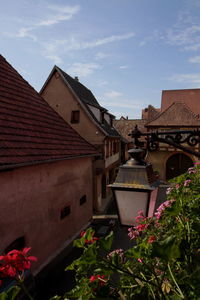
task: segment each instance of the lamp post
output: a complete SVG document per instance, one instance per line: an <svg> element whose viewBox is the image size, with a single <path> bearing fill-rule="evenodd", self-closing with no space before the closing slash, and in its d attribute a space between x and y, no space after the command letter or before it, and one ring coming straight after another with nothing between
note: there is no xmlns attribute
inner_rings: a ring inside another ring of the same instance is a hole
<svg viewBox="0 0 200 300"><path fill-rule="evenodd" d="M112 189L117 205L119 218L122 225L133 225L134 221L134 217L136 217L139 210L143 210L144 213L148 214L150 199L151 192L155 189L158 183L153 173L152 165L147 163L142 159L142 155L144 151L141 149L132 149L128 151L131 157L127 162L127 163L119 167L119 171L116 180L113 184L107 185Z"/></svg>

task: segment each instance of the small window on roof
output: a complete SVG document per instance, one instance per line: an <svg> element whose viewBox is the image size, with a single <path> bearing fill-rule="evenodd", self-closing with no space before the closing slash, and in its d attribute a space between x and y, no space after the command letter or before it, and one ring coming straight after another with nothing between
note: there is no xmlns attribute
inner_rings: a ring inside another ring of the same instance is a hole
<svg viewBox="0 0 200 300"><path fill-rule="evenodd" d="M79 123L80 121L80 111L78 110L74 111L72 111L71 114L71 123Z"/></svg>

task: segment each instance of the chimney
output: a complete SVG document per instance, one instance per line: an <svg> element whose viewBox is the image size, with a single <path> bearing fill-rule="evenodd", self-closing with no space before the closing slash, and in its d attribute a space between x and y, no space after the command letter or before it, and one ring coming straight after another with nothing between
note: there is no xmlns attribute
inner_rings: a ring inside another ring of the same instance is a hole
<svg viewBox="0 0 200 300"><path fill-rule="evenodd" d="M74 79L75 81L79 82L79 80L78 76L75 76Z"/></svg>

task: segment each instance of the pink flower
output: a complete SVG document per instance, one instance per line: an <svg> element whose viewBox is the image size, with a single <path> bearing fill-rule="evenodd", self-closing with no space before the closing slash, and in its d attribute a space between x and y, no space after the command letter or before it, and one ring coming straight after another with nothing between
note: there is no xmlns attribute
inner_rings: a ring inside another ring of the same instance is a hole
<svg viewBox="0 0 200 300"><path fill-rule="evenodd" d="M141 232L148 228L148 224L141 224L135 227L136 231Z"/></svg>
<svg viewBox="0 0 200 300"><path fill-rule="evenodd" d="M196 170L192 167L188 169L188 172L189 174L196 173Z"/></svg>
<svg viewBox="0 0 200 300"><path fill-rule="evenodd" d="M136 218L135 217L135 222L137 223L141 223L140 222L145 220L146 218L145 219L144 214L142 210L138 211L138 214Z"/></svg>
<svg viewBox="0 0 200 300"><path fill-rule="evenodd" d="M170 199L172 200L168 200L161 204L158 208L155 214L153 215L155 215L157 220L159 220L162 214L166 207L171 207L172 203L176 200L174 199Z"/></svg>
<svg viewBox="0 0 200 300"><path fill-rule="evenodd" d="M168 187L166 191L166 194L170 194L170 192L174 189L172 187Z"/></svg>
<svg viewBox="0 0 200 300"><path fill-rule="evenodd" d="M132 227L127 230L129 231L128 235L130 239L134 239L138 237L139 235L139 231L135 231L133 227Z"/></svg>
<svg viewBox="0 0 200 300"><path fill-rule="evenodd" d="M184 182L184 186L188 186L190 184L191 180L187 180Z"/></svg>
<svg viewBox="0 0 200 300"><path fill-rule="evenodd" d="M115 249L114 251L110 252L107 256L108 259L112 258L114 255L118 255L121 262L122 264L124 261L124 250L122 249Z"/></svg>
<svg viewBox="0 0 200 300"><path fill-rule="evenodd" d="M156 237L154 236L150 236L147 242L150 244L154 242L156 239Z"/></svg>
<svg viewBox="0 0 200 300"><path fill-rule="evenodd" d="M142 259L139 258L137 259L139 263L143 263Z"/></svg>
<svg viewBox="0 0 200 300"><path fill-rule="evenodd" d="M175 187L177 189L181 188L180 187L180 184L176 184Z"/></svg>

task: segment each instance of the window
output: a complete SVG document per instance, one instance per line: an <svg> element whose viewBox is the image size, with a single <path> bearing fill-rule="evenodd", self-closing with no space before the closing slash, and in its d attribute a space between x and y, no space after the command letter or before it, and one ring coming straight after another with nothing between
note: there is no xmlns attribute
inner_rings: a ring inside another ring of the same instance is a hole
<svg viewBox="0 0 200 300"><path fill-rule="evenodd" d="M61 208L60 219L64 219L66 216L70 215L71 211L71 208L70 205L66 206L62 209Z"/></svg>
<svg viewBox="0 0 200 300"><path fill-rule="evenodd" d="M74 111L72 111L71 114L71 123L79 123L80 121L80 111L78 110Z"/></svg>
<svg viewBox="0 0 200 300"><path fill-rule="evenodd" d="M83 195L80 199L80 205L84 205L82 204L86 203L87 199L85 194L84 197Z"/></svg>

